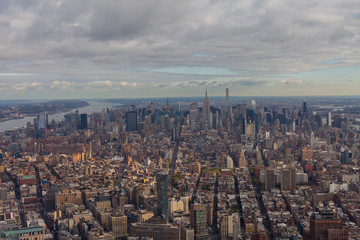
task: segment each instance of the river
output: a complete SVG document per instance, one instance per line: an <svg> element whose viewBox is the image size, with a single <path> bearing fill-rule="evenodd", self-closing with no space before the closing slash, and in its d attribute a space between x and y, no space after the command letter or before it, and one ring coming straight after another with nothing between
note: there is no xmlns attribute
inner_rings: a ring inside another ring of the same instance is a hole
<svg viewBox="0 0 360 240"><path fill-rule="evenodd" d="M7 120L9 121L0 122L0 132L8 131L9 130L15 130L26 126L29 121L32 125L34 122L34 116L29 116L31 117L26 117L21 119ZM101 112L103 108L104 109L108 108L112 108L116 105L120 105L118 104L113 104L105 102L96 102L88 101L89 105L78 109L80 114L85 113L90 115L91 114L97 112ZM67 112L54 114L48 116L48 120L50 124L52 120L59 121L60 121L64 120L64 116L68 113L74 112L77 110L75 109L72 110Z"/></svg>

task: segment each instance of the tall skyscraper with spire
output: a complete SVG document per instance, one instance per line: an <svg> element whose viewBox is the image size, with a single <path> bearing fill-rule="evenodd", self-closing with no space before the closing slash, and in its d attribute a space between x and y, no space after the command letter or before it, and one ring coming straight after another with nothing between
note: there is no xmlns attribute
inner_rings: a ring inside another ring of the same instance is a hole
<svg viewBox="0 0 360 240"><path fill-rule="evenodd" d="M229 104L229 90L230 89L226 88L226 108L228 108Z"/></svg>
<svg viewBox="0 0 360 240"><path fill-rule="evenodd" d="M228 119L231 115L231 109L229 105L229 90L230 89L226 88L226 116Z"/></svg>
<svg viewBox="0 0 360 240"><path fill-rule="evenodd" d="M207 90L206 88L205 97L203 101L203 105L204 119L205 128L206 128L207 130L210 125L210 101L207 94Z"/></svg>

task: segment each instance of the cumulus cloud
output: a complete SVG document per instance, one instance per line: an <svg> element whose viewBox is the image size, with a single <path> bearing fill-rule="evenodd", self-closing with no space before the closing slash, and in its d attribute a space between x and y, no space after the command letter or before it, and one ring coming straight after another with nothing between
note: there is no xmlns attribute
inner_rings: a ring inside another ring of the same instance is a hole
<svg viewBox="0 0 360 240"><path fill-rule="evenodd" d="M128 87L133 87L137 86L137 83L133 82L134 83L122 81L121 82L117 82L106 80L102 81L92 81L85 85L89 88L102 89L114 89L116 90Z"/></svg>
<svg viewBox="0 0 360 240"><path fill-rule="evenodd" d="M58 81L56 80L52 82L49 86L50 89L67 90L73 89L76 85L77 84L72 82L66 81Z"/></svg>
<svg viewBox="0 0 360 240"><path fill-rule="evenodd" d="M89 82L88 86L89 85L91 87L100 87L111 88L113 86L113 82L105 80L106 81L95 81Z"/></svg>
<svg viewBox="0 0 360 240"><path fill-rule="evenodd" d="M12 85L11 88L11 89L19 91L28 90L39 90L43 89L44 86L40 83L36 82L29 83L27 82L23 82L21 83L17 83Z"/></svg>

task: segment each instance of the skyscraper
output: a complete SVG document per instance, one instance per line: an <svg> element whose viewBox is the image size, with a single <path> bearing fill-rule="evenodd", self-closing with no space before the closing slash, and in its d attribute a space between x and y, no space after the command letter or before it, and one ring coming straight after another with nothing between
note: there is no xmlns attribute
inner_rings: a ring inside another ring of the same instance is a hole
<svg viewBox="0 0 360 240"><path fill-rule="evenodd" d="M119 238L127 235L127 216L119 214L113 213L109 216L110 229L117 238Z"/></svg>
<svg viewBox="0 0 360 240"><path fill-rule="evenodd" d="M168 174L164 173L159 173L156 178L157 186L157 213L158 215L163 217L164 218L168 218Z"/></svg>
<svg viewBox="0 0 360 240"><path fill-rule="evenodd" d="M229 214L225 214L220 216L219 226L220 230L220 239L227 239L235 237L233 235L233 215Z"/></svg>
<svg viewBox="0 0 360 240"><path fill-rule="evenodd" d="M247 161L245 156L245 152L246 151L242 150L241 149L240 154L238 161L238 167L247 167Z"/></svg>
<svg viewBox="0 0 360 240"><path fill-rule="evenodd" d="M270 190L274 188L276 183L274 171L274 169L272 169L268 168L267 170L266 168L265 175L265 188L266 190Z"/></svg>
<svg viewBox="0 0 360 240"><path fill-rule="evenodd" d="M197 103L192 103L191 102L190 107L189 121L191 129L194 130L196 125L197 119L198 121L199 112L199 108Z"/></svg>
<svg viewBox="0 0 360 240"><path fill-rule="evenodd" d="M41 112L38 117L39 117L39 122L38 129L45 128L47 128L48 122L48 114L45 112Z"/></svg>
<svg viewBox="0 0 360 240"><path fill-rule="evenodd" d="M330 128L332 125L332 121L331 112L329 112L327 118L327 124Z"/></svg>
<svg viewBox="0 0 360 240"><path fill-rule="evenodd" d="M281 174L281 189L284 190L295 190L296 188L296 172L295 168L289 167L287 168L282 169Z"/></svg>
<svg viewBox="0 0 360 240"><path fill-rule="evenodd" d="M226 88L226 117L230 118L231 116L231 109L229 105L229 90L230 89Z"/></svg>
<svg viewBox="0 0 360 240"><path fill-rule="evenodd" d="M80 117L80 129L86 129L88 128L87 115L88 114L81 114Z"/></svg>
<svg viewBox="0 0 360 240"><path fill-rule="evenodd" d="M206 130L209 127L210 123L210 101L207 94L207 90L206 88L205 97L203 101L203 113L205 128Z"/></svg>
<svg viewBox="0 0 360 240"><path fill-rule="evenodd" d="M313 150L315 147L316 139L314 134L315 133L311 132L310 141L310 146Z"/></svg>
<svg viewBox="0 0 360 240"><path fill-rule="evenodd" d="M305 100L303 103L303 113L305 114L307 111L307 104Z"/></svg>
<svg viewBox="0 0 360 240"><path fill-rule="evenodd" d="M349 164L350 162L350 152L346 149L342 148L341 151L341 162L344 164Z"/></svg>
<svg viewBox="0 0 360 240"><path fill-rule="evenodd" d="M126 114L127 131L137 131L137 112L135 111L128 111Z"/></svg>
<svg viewBox="0 0 360 240"><path fill-rule="evenodd" d="M47 112L41 112L34 120L34 125L36 130L36 134L38 138L46 138L47 132L46 134L46 130L48 126L48 116Z"/></svg>
<svg viewBox="0 0 360 240"><path fill-rule="evenodd" d="M229 90L230 89L226 88L226 107L230 106L229 105Z"/></svg>
<svg viewBox="0 0 360 240"><path fill-rule="evenodd" d="M194 230L195 234L195 240L207 240L208 238L207 224L206 215L206 209L205 205L201 204L193 204L191 207L190 222L191 226Z"/></svg>

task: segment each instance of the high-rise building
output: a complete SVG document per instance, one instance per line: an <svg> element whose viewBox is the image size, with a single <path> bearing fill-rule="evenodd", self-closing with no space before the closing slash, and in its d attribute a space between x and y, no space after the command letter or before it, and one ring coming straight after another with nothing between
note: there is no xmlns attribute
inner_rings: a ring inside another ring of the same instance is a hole
<svg viewBox="0 0 360 240"><path fill-rule="evenodd" d="M208 239L207 223L206 214L206 206L202 204L193 204L191 207L190 222L191 226L194 230L195 236L195 240L204 240Z"/></svg>
<svg viewBox="0 0 360 240"><path fill-rule="evenodd" d="M111 214L109 217L110 229L117 238L119 238L127 235L127 216L119 214Z"/></svg>
<svg viewBox="0 0 360 240"><path fill-rule="evenodd" d="M344 164L349 164L350 162L350 155L351 153L346 149L342 148L341 151L341 162Z"/></svg>
<svg viewBox="0 0 360 240"><path fill-rule="evenodd" d="M48 124L48 114L45 112L41 112L38 117L38 124L37 128L39 129L43 128L47 128Z"/></svg>
<svg viewBox="0 0 360 240"><path fill-rule="evenodd" d="M205 97L203 101L203 114L205 129L207 129L210 125L210 101L207 94L207 90L206 89Z"/></svg>
<svg viewBox="0 0 360 240"><path fill-rule="evenodd" d="M36 136L39 138L46 138L47 133L48 121L48 116L47 112L41 112L34 120L34 125L36 132Z"/></svg>
<svg viewBox="0 0 360 240"><path fill-rule="evenodd" d="M310 146L313 150L315 147L316 139L314 134L315 133L311 132L310 141Z"/></svg>
<svg viewBox="0 0 360 240"><path fill-rule="evenodd" d="M303 113L305 114L307 111L307 104L305 100L303 103Z"/></svg>
<svg viewBox="0 0 360 240"><path fill-rule="evenodd" d="M349 238L348 234L348 230L344 229L342 229L342 226L341 219L336 218L332 212L316 212L314 213L313 213L310 219L310 232L311 240L335 239L340 240L344 240Z"/></svg>
<svg viewBox="0 0 360 240"><path fill-rule="evenodd" d="M266 168L265 175L265 188L266 190L270 190L274 188L276 183L276 177L275 179L274 169L272 169L268 168L267 170Z"/></svg>
<svg viewBox="0 0 360 240"><path fill-rule="evenodd" d="M81 114L80 117L80 129L87 129L88 127L87 114Z"/></svg>
<svg viewBox="0 0 360 240"><path fill-rule="evenodd" d="M239 232L241 231L240 224L240 218L238 213L234 213L236 214L233 214L233 239L236 240L238 239Z"/></svg>
<svg viewBox="0 0 360 240"><path fill-rule="evenodd" d="M168 218L168 174L164 173L159 173L156 178L157 184L157 212L158 216L160 216L164 218Z"/></svg>
<svg viewBox="0 0 360 240"><path fill-rule="evenodd" d="M126 121L127 131L137 131L137 112L135 111L128 111L126 114Z"/></svg>
<svg viewBox="0 0 360 240"><path fill-rule="evenodd" d="M245 156L245 152L246 151L242 150L241 149L240 154L238 161L238 167L247 167L247 161Z"/></svg>
<svg viewBox="0 0 360 240"><path fill-rule="evenodd" d="M196 126L196 122L198 121L199 115L199 108L197 103L191 103L190 106L189 123L192 130L194 130Z"/></svg>
<svg viewBox="0 0 360 240"><path fill-rule="evenodd" d="M282 169L280 177L281 177L281 189L284 190L295 190L296 188L296 169L291 167L286 168Z"/></svg>
<svg viewBox="0 0 360 240"><path fill-rule="evenodd" d="M226 88L226 108L228 108L229 104L229 90L230 89Z"/></svg>
<svg viewBox="0 0 360 240"><path fill-rule="evenodd" d="M228 214L226 215L224 215L220 216L220 223L219 221L220 229L220 239L222 240L226 240L233 237L233 216Z"/></svg>
<svg viewBox="0 0 360 240"><path fill-rule="evenodd" d="M233 160L230 156L226 156L226 167L231 169L234 168L234 161Z"/></svg>
<svg viewBox="0 0 360 240"><path fill-rule="evenodd" d="M230 89L226 88L226 117L229 118L231 117L232 111L231 113L231 108L229 104L229 90Z"/></svg>
<svg viewBox="0 0 360 240"><path fill-rule="evenodd" d="M242 117L246 118L247 110L247 105L245 104L239 104L237 105L238 113L238 114L244 116Z"/></svg>
<svg viewBox="0 0 360 240"><path fill-rule="evenodd" d="M255 112L256 110L256 100L251 100L251 106L253 111Z"/></svg>
<svg viewBox="0 0 360 240"><path fill-rule="evenodd" d="M327 124L330 128L332 125L332 121L331 112L329 112L327 118Z"/></svg>
<svg viewBox="0 0 360 240"><path fill-rule="evenodd" d="M320 127L322 127L322 122L323 120L321 115L320 114L316 114L315 117L315 126L319 128Z"/></svg>
<svg viewBox="0 0 360 240"><path fill-rule="evenodd" d="M105 194L103 191L99 191L95 196L95 200L94 204L97 209L103 209L110 208L111 206L111 196L109 194Z"/></svg>

